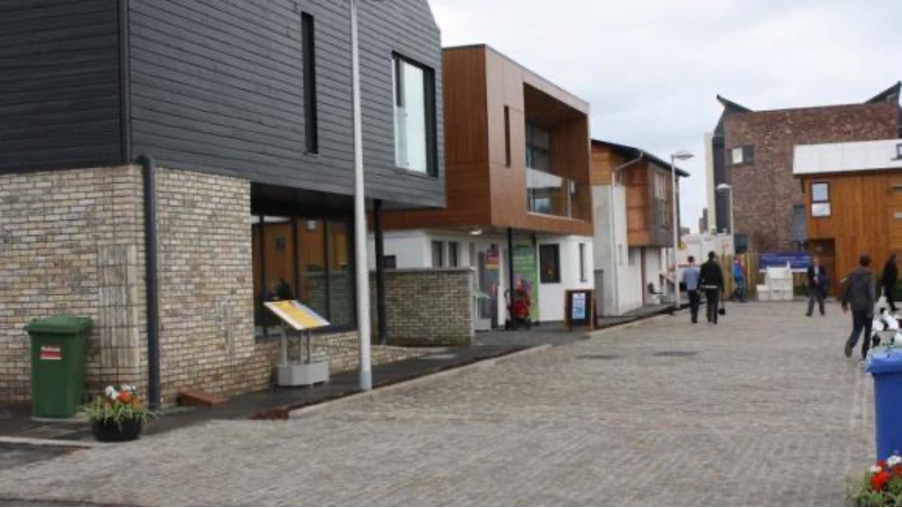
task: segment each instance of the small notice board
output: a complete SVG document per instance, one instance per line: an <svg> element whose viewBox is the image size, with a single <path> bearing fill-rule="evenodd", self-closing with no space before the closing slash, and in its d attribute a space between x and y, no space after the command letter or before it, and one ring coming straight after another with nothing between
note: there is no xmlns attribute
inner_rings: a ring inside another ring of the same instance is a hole
<svg viewBox="0 0 902 508"><path fill-rule="evenodd" d="M305 331L328 326L329 322L324 319L311 309L298 301L294 300L284 300L282 301L265 302L264 305L268 308L288 325L298 331Z"/></svg>
<svg viewBox="0 0 902 508"><path fill-rule="evenodd" d="M594 330L597 322L597 315L594 294L594 290L590 289L581 289L577 290L566 290L565 295L565 322L568 330L572 330L576 326L586 326Z"/></svg>

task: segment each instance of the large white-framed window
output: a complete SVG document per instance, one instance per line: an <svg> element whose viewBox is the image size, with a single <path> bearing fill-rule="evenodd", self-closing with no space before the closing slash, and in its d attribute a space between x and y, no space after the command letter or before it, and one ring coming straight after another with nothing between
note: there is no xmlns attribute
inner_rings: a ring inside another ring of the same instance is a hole
<svg viewBox="0 0 902 508"><path fill-rule="evenodd" d="M437 172L435 95L434 72L429 68L395 53L393 57L393 87L394 95L396 166L406 170L435 176Z"/></svg>

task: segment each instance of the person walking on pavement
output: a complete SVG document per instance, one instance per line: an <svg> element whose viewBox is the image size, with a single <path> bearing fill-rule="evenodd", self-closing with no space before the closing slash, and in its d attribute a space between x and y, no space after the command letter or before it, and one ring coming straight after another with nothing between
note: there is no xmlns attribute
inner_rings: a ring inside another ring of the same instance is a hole
<svg viewBox="0 0 902 508"><path fill-rule="evenodd" d="M862 255L859 260L859 267L851 272L846 276L841 295L842 310L846 313L851 306L853 321L853 326L851 334L845 344L844 352L846 357L850 357L860 335L864 330L861 352L862 360L866 357L871 344L872 324L876 294L875 282L869 267L871 260L868 255Z"/></svg>
<svg viewBox="0 0 902 508"><path fill-rule="evenodd" d="M685 286L690 304L691 320L693 324L697 323L698 313L700 305L699 282L700 273L698 268L695 263L695 258L689 255L688 259L689 267L685 268L682 274L682 282Z"/></svg>
<svg viewBox="0 0 902 508"><path fill-rule="evenodd" d="M724 291L724 280L722 270L719 264L716 260L716 253L712 250L708 255L708 260L701 266L699 280L700 286L705 292L707 303L707 319L709 323L717 325L718 312L720 296Z"/></svg>
<svg viewBox="0 0 902 508"><path fill-rule="evenodd" d="M819 257L814 256L812 265L807 268L807 282L809 297L809 301L806 316L812 316L815 301L817 301L821 316L825 315L824 300L826 296L826 290L828 281L826 270L820 263Z"/></svg>
<svg viewBox="0 0 902 508"><path fill-rule="evenodd" d="M896 255L892 254L884 266L881 281L881 292L885 295L887 303L890 307L891 311L895 313L897 310L894 300L894 290L898 276L898 270L896 264Z"/></svg>
<svg viewBox="0 0 902 508"><path fill-rule="evenodd" d="M734 261L732 267L732 274L735 286L735 290L731 298L745 304L745 280L744 271L741 259L737 257Z"/></svg>

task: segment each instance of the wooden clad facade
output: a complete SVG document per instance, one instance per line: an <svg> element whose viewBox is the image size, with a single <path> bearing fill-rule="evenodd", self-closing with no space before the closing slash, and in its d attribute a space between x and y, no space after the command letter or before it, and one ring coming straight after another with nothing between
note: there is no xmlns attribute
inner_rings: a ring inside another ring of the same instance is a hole
<svg viewBox="0 0 902 508"><path fill-rule="evenodd" d="M591 236L591 195L589 187L589 137L588 104L484 45L444 49L443 54L445 151L447 174L447 209L387 212L384 219L386 229L496 227L530 231ZM575 190L570 197L570 216L532 213L527 208L526 123L541 127L550 133L550 165L554 174L575 181Z"/></svg>
<svg viewBox="0 0 902 508"><path fill-rule="evenodd" d="M618 185L625 186L627 222L627 242L630 247L653 247L668 248L673 246L673 229L672 225L673 195L672 176L669 168L641 151L620 145L598 141L592 141L591 185L611 186L611 175L616 169ZM677 176L685 176L680 169Z"/></svg>
<svg viewBox="0 0 902 508"><path fill-rule="evenodd" d="M891 253L902 254L902 169L872 171L805 175L800 177L805 198L806 221L809 249L812 255L819 255L828 271L833 283L831 287L834 294L839 287L838 282L844 275L858 266L859 256L867 253L872 259L871 270L878 274ZM829 216L816 217L812 216L812 185L827 184Z"/></svg>

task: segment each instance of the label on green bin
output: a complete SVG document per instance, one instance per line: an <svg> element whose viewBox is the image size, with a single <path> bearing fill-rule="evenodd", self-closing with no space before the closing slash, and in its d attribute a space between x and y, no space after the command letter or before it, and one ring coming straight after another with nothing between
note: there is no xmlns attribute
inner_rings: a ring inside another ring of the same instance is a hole
<svg viewBox="0 0 902 508"><path fill-rule="evenodd" d="M61 361L63 357L62 356L62 347L55 345L42 345L40 351L39 359L43 361Z"/></svg>

